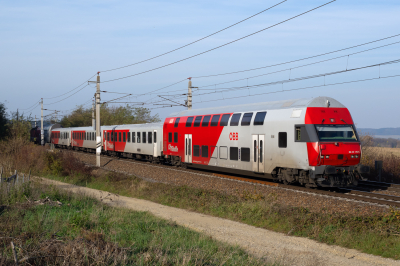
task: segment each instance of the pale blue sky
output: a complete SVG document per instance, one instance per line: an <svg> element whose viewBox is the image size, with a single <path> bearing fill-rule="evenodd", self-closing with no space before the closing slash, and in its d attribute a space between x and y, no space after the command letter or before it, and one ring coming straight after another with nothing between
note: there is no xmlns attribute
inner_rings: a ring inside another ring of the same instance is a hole
<svg viewBox="0 0 400 266"><path fill-rule="evenodd" d="M143 60L178 47L221 29L277 3L282 0L214 1L98 1L0 1L0 101L5 102L9 111L30 107L42 97L47 98L57 96L71 90L99 71L122 66ZM270 65L315 55L395 35L400 33L400 6L398 1L359 0L351 1L339 0L313 12L248 38L198 57L152 72L114 82L102 83L101 90L147 95L138 98L130 97L127 101L145 101L160 94L186 93L187 89L186 81L156 93L148 93L186 78L236 71ZM383 127L400 127L399 83L400 77L385 79L246 97L255 94L282 90L282 84L249 90L233 91L200 96L194 92L194 108L320 96L330 96L340 101L348 107L358 127L378 128ZM101 73L101 80L105 81L133 74L164 65L207 50L267 27L327 2L320 0L289 0L284 3L260 15L210 38L178 51L145 63L115 71ZM400 58L400 43L383 48L307 67L246 80L216 86L217 89L272 82L312 75L376 64ZM395 38L326 56L290 64L237 74L208 78L193 78L193 86L204 86L268 73L400 41L400 36ZM94 87L87 87L66 100L49 105L70 95L53 99L45 99L45 108L65 111L84 103L89 103L95 91ZM325 77L325 84L379 77L379 67ZM299 88L324 84L322 78L283 84L283 90ZM380 67L380 76L400 75L399 63ZM153 109L162 118L185 107ZM102 94L102 100L113 99L120 95ZM32 115L40 116L40 106L32 109ZM236 99L208 102L206 101L240 96Z"/></svg>

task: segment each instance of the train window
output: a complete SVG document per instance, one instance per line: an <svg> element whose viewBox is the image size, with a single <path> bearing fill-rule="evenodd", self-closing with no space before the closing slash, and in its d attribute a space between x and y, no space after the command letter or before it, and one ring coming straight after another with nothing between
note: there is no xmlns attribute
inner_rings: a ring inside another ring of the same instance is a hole
<svg viewBox="0 0 400 266"><path fill-rule="evenodd" d="M111 133L107 132L106 137L107 141L108 141L112 140L110 138L110 134Z"/></svg>
<svg viewBox="0 0 400 266"><path fill-rule="evenodd" d="M111 133L111 141L114 141L114 135L115 134Z"/></svg>
<svg viewBox="0 0 400 266"><path fill-rule="evenodd" d="M197 127L201 126L200 125L201 119L202 121L202 116L198 116L195 118L194 125L192 126Z"/></svg>
<svg viewBox="0 0 400 266"><path fill-rule="evenodd" d="M191 127L191 125L193 121L194 117L188 117L186 123L186 127Z"/></svg>
<svg viewBox="0 0 400 266"><path fill-rule="evenodd" d="M253 113L245 113L243 116L241 123L241 126L249 126L252 118Z"/></svg>
<svg viewBox="0 0 400 266"><path fill-rule="evenodd" d="M237 147L229 147L229 160L236 161L239 159L239 148Z"/></svg>
<svg viewBox="0 0 400 266"><path fill-rule="evenodd" d="M217 146L210 146L211 148L211 158L218 158L218 151Z"/></svg>
<svg viewBox="0 0 400 266"><path fill-rule="evenodd" d="M227 126L228 124L229 119L231 115L229 114L224 114L222 117L220 122L220 126Z"/></svg>
<svg viewBox="0 0 400 266"><path fill-rule="evenodd" d="M267 112L257 112L255 117L253 125L263 125L264 123L265 117Z"/></svg>
<svg viewBox="0 0 400 266"><path fill-rule="evenodd" d="M228 157L228 150L226 146L221 146L219 150L220 156L219 158L222 159L227 159Z"/></svg>
<svg viewBox="0 0 400 266"><path fill-rule="evenodd" d="M123 142L126 142L126 132L123 132Z"/></svg>
<svg viewBox="0 0 400 266"><path fill-rule="evenodd" d="M168 142L172 143L172 132L169 132L168 135Z"/></svg>
<svg viewBox="0 0 400 266"><path fill-rule="evenodd" d="M150 143L154 142L152 140L152 132L148 132L148 143L152 144Z"/></svg>
<svg viewBox="0 0 400 266"><path fill-rule="evenodd" d="M250 148L243 148L242 146L241 151L241 161L250 162Z"/></svg>
<svg viewBox="0 0 400 266"><path fill-rule="evenodd" d="M132 132L132 143L135 143L136 141L136 132Z"/></svg>
<svg viewBox="0 0 400 266"><path fill-rule="evenodd" d="M121 142L121 132L118 132L118 142Z"/></svg>
<svg viewBox="0 0 400 266"><path fill-rule="evenodd" d="M114 132L114 142L117 142L117 132Z"/></svg>
<svg viewBox="0 0 400 266"><path fill-rule="evenodd" d="M211 126L218 126L218 122L220 117L220 115L214 115L212 118L211 122Z"/></svg>
<svg viewBox="0 0 400 266"><path fill-rule="evenodd" d="M154 143L157 143L157 134L156 133L158 132L154 132Z"/></svg>
<svg viewBox="0 0 400 266"><path fill-rule="evenodd" d="M287 146L287 132L279 132L278 135L278 144L279 148L286 148Z"/></svg>
<svg viewBox="0 0 400 266"><path fill-rule="evenodd" d="M204 118L202 122L202 127L207 127L209 124L209 120L210 122L211 117L209 114L208 116L204 116Z"/></svg>
<svg viewBox="0 0 400 266"><path fill-rule="evenodd" d="M142 132L142 143L146 143L146 132Z"/></svg>
<svg viewBox="0 0 400 266"><path fill-rule="evenodd" d="M198 145L193 145L193 156L198 157L200 156L200 146Z"/></svg>
<svg viewBox="0 0 400 266"><path fill-rule="evenodd" d="M178 134L176 131L174 134L174 143L178 143Z"/></svg>
<svg viewBox="0 0 400 266"><path fill-rule="evenodd" d="M92 135L94 141L95 139L95 133L93 131Z"/></svg>
<svg viewBox="0 0 400 266"><path fill-rule="evenodd" d="M230 126L237 126L239 125L239 121L241 116L241 114L233 114L232 118L230 122Z"/></svg>
<svg viewBox="0 0 400 266"><path fill-rule="evenodd" d="M127 132L127 142L130 143L130 138L131 140L130 136L131 136L130 132Z"/></svg>
<svg viewBox="0 0 400 266"><path fill-rule="evenodd" d="M260 140L260 148L259 146L260 152L260 163L264 162L263 161L263 140Z"/></svg>
<svg viewBox="0 0 400 266"><path fill-rule="evenodd" d="M203 145L201 148L201 151L202 157L207 158L208 158L208 146Z"/></svg>
<svg viewBox="0 0 400 266"><path fill-rule="evenodd" d="M141 137L140 132L137 132L137 143L141 143Z"/></svg>
<svg viewBox="0 0 400 266"><path fill-rule="evenodd" d="M178 127L180 119L181 118L176 118L175 122L174 127Z"/></svg>

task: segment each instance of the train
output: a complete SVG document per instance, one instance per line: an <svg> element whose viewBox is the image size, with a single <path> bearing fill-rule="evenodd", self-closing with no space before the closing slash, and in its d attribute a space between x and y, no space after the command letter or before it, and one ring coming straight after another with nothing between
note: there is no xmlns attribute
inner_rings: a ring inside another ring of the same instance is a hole
<svg viewBox="0 0 400 266"><path fill-rule="evenodd" d="M360 138L349 110L335 99L328 97L314 97L316 98L300 99L186 110L170 114L163 123L159 123L101 126L101 152L108 155L149 161L155 163L168 164L179 167L204 169L226 173L231 173L276 181L286 184L296 183L308 187L344 187L357 186L359 180L365 180L362 175L369 173L369 167L360 164L362 153ZM59 148L78 150L94 153L96 149L96 132L94 127L78 127L74 128L52 128L49 141Z"/></svg>

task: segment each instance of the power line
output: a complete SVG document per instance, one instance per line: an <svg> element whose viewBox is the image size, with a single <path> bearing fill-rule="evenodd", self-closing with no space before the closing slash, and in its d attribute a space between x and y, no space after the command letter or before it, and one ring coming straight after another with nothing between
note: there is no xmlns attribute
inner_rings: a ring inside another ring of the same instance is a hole
<svg viewBox="0 0 400 266"><path fill-rule="evenodd" d="M25 110L30 109L34 106L36 106L39 102L40 104L40 100L36 102L31 106L27 108L22 109L20 108L17 109L21 110Z"/></svg>
<svg viewBox="0 0 400 266"><path fill-rule="evenodd" d="M98 74L96 74L92 76L84 82L80 84L80 85L69 91L63 94L53 97L47 98L42 98L45 99L52 99L60 97L65 95L77 89L86 83L92 78Z"/></svg>
<svg viewBox="0 0 400 266"><path fill-rule="evenodd" d="M212 51L223 47L241 40L269 29L299 17L332 3L336 1L337 0L333 0L331 1L326 3L315 8L314 8L302 13L280 22L268 27L255 32L240 38L224 44L205 51L186 58L155 68L130 75L119 78L103 81L103 83L115 81L135 76L139 75L153 71L181 62L185 61L187 60L198 56Z"/></svg>
<svg viewBox="0 0 400 266"><path fill-rule="evenodd" d="M347 57L369 51L378 49L400 43L400 41L396 42L368 49L362 51L356 52L346 55L336 57L315 62L298 66L276 71L258 75L239 79L224 82L203 86L199 86L199 88L203 88L200 90L217 90L217 88L211 89L202 89L209 87L224 84L240 81L246 80L259 77L278 73L308 66L325 62L335 60L341 58Z"/></svg>
<svg viewBox="0 0 400 266"><path fill-rule="evenodd" d="M135 63L120 67L102 71L100 72L107 72L116 70L132 66L149 61L156 58L163 56L181 49L196 43L210 37L228 29L237 25L256 16L265 12L287 1L288 0L285 0L281 2L259 12L249 17L231 25L218 31L192 42L185 45L172 50L156 56Z"/></svg>
<svg viewBox="0 0 400 266"><path fill-rule="evenodd" d="M323 87L330 86L346 84L362 82L389 78L400 77L400 73L399 75L395 75L387 76L372 78L358 80L343 82L335 83L320 85L305 87L293 89L272 91L273 92L267 92L250 95L237 96L233 97L226 98L220 99L216 99L204 101L196 102L197 103L201 103L217 101L224 100L239 98L250 97L262 95L269 94L284 92L300 90Z"/></svg>
<svg viewBox="0 0 400 266"><path fill-rule="evenodd" d="M272 65L265 66L257 68L250 69L224 73L201 76L193 77L191 78L205 78L218 76L234 74L251 71L257 70L265 68L273 67L277 66L296 62L314 58L324 56L330 54L335 53L346 50L370 44L381 41L400 36L400 34L396 34L396 35L391 36L376 40L361 44L341 49L321 54L308 57L285 62Z"/></svg>
<svg viewBox="0 0 400 266"><path fill-rule="evenodd" d="M52 103L44 104L45 105L50 105L58 103L69 98L82 90L88 86L90 85L85 85L85 86L81 88L81 89L70 95L69 96L62 99L58 101Z"/></svg>
<svg viewBox="0 0 400 266"><path fill-rule="evenodd" d="M370 68L380 66L392 64L400 63L400 59L396 59L398 60L394 60L381 63L350 69L319 74L307 76L293 79L288 79L277 81L266 83L247 86L234 87L228 88L220 88L218 92L216 91L199 94L195 94L199 96L202 95L220 93L224 91L228 91L241 90L251 88L259 87L268 86L287 83L294 82L321 77L324 77L339 74Z"/></svg>

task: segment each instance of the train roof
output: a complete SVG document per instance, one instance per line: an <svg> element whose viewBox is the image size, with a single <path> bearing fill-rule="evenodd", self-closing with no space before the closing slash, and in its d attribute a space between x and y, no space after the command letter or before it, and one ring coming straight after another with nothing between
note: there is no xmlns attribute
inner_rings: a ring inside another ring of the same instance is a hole
<svg viewBox="0 0 400 266"><path fill-rule="evenodd" d="M133 128L137 128L156 127L163 127L163 123L147 123L143 124L133 124L113 125L107 125L101 126L101 129L104 130L109 130L113 129L117 127L118 129L125 128L123 129ZM63 130L70 130L83 131L87 131L96 130L91 126L87 126L85 127L79 127L63 128Z"/></svg>
<svg viewBox="0 0 400 266"><path fill-rule="evenodd" d="M345 108L341 103L334 99L329 97L315 97L317 98L312 98L296 99L280 101L267 102L247 104L226 106L187 110L182 111L169 114L169 117L191 116L211 114L226 113L257 111L272 110L295 108L320 107L326 107L327 101L329 101L330 107Z"/></svg>

